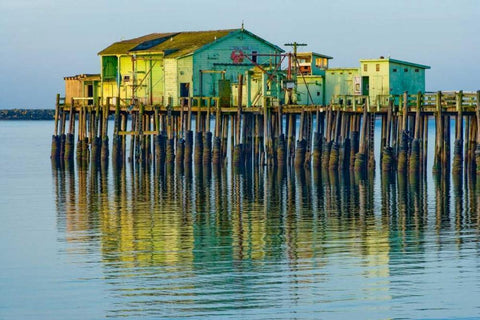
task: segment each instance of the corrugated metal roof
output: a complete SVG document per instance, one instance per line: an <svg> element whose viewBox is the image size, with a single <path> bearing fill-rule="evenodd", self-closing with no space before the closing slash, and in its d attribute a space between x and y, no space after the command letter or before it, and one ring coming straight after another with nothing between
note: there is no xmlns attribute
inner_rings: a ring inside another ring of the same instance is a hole
<svg viewBox="0 0 480 320"><path fill-rule="evenodd" d="M228 29L224 30L202 31L167 33L154 33L144 36L132 39L116 42L98 53L100 55L111 55L132 53L139 52L160 53L164 53L170 57L179 57L191 53L207 44L211 43L239 29Z"/></svg>

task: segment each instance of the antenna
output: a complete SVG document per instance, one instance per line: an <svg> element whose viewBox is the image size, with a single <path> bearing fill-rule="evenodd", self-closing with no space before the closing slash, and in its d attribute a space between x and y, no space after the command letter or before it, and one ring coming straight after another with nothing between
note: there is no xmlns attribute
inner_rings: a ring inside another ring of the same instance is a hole
<svg viewBox="0 0 480 320"><path fill-rule="evenodd" d="M244 21L242 18L241 31L244 31Z"/></svg>

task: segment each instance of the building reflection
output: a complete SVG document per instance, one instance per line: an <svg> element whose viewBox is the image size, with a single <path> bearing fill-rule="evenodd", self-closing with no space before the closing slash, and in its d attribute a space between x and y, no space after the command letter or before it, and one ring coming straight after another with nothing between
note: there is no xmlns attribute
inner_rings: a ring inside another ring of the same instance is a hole
<svg viewBox="0 0 480 320"><path fill-rule="evenodd" d="M475 180L451 180L447 177L413 180L406 176L383 173L379 179L371 178L362 180L350 174L311 171L304 169L263 169L232 172L229 168L193 167L188 165L182 168L127 166L116 168L75 169L69 168L53 171L57 195L58 227L68 243L80 253L87 248L99 248L106 279L112 279L113 289L122 291L128 278L143 279L129 289L144 292L146 287L155 285L158 280L168 278L171 284L170 290L180 290L174 283L188 274L211 275L212 286L218 285L215 275L242 272L287 272L292 291L301 284L326 281L321 274L332 262L347 257L358 260L364 278L388 279L391 275L405 272L405 259L412 259L412 268L416 268L425 251L426 231L434 227L441 248L444 232L478 226L480 207L480 186ZM380 288L374 287L364 292L367 296L381 290L387 297L396 293L389 291L388 281ZM199 284L188 281L181 290L192 290ZM194 297L188 296L172 300L183 304ZM242 278L242 285L247 286L257 278ZM149 295L163 295L161 290L150 289ZM228 287L233 280L226 275L223 285ZM319 271L301 276L300 270L315 270Z"/></svg>

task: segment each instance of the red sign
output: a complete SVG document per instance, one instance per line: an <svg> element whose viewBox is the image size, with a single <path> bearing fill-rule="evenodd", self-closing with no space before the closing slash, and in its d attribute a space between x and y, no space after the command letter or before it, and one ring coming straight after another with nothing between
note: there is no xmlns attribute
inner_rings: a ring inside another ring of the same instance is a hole
<svg viewBox="0 0 480 320"><path fill-rule="evenodd" d="M233 62L233 63L238 64L243 62L244 58L244 53L240 50L233 50L231 54L231 58Z"/></svg>

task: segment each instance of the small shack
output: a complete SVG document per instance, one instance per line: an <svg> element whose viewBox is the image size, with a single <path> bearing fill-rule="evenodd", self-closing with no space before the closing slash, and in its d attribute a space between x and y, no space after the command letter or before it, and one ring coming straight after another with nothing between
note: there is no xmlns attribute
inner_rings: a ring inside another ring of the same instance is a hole
<svg viewBox="0 0 480 320"><path fill-rule="evenodd" d="M93 105L98 97L100 88L101 78L100 74L81 74L79 75L64 77L65 83L65 100L68 104L74 98L82 100L85 105Z"/></svg>
<svg viewBox="0 0 480 320"><path fill-rule="evenodd" d="M430 69L430 66L389 58L381 57L377 59L360 59L361 91L363 95L369 95L371 103L376 103L377 97L389 95L396 95L401 94L407 91L411 93L425 92L425 70Z"/></svg>

